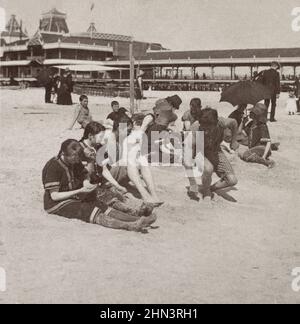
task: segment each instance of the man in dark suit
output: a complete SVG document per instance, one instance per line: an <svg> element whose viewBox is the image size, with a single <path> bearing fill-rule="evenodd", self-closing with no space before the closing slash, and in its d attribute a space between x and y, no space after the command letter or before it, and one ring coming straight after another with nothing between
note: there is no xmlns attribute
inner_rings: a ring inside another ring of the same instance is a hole
<svg viewBox="0 0 300 324"><path fill-rule="evenodd" d="M272 105L271 108L271 112L270 121L272 122L276 122L275 115L276 111L277 99L279 99L280 93L280 75L278 71L280 68L280 64L277 62L272 62L271 64L271 68L260 73L258 76L263 84L270 89L271 93L271 99L269 99L265 100L265 105L269 110L270 101Z"/></svg>

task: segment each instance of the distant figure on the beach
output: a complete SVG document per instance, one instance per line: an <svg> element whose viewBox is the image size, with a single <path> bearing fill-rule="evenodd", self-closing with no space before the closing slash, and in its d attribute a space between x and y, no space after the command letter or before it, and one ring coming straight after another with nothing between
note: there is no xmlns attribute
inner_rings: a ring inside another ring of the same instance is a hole
<svg viewBox="0 0 300 324"><path fill-rule="evenodd" d="M271 100L266 98L265 102L265 106L266 106L268 110L271 102L271 109L270 122L276 122L275 116L276 112L277 99L279 99L280 94L281 90L280 79L280 75L278 71L280 69L280 65L279 63L275 61L271 63L271 67L269 70L265 70L259 73L256 78L255 80L257 80L261 82L271 91Z"/></svg>
<svg viewBox="0 0 300 324"><path fill-rule="evenodd" d="M272 153L271 148L272 145L268 127L266 123L267 123L267 118L265 115L265 111L262 106L265 106L262 104L258 104L250 111L250 117L253 121L251 125L249 130L248 145L248 150L240 154L240 158L246 162L252 163L256 163L264 165L270 168L274 167L275 162L269 159Z"/></svg>
<svg viewBox="0 0 300 324"><path fill-rule="evenodd" d="M144 90L143 81L144 71L140 70L139 74L137 75L136 82L136 101L137 111L140 111L141 105L141 101L143 100L144 96Z"/></svg>
<svg viewBox="0 0 300 324"><path fill-rule="evenodd" d="M72 75L69 69L67 68L65 72L61 78L60 79L58 86L58 96L57 103L60 105L73 105L72 100L73 84Z"/></svg>
<svg viewBox="0 0 300 324"><path fill-rule="evenodd" d="M54 79L52 74L50 74L47 79L44 86L45 88L45 103L52 103L51 98L52 91L54 84Z"/></svg>
<svg viewBox="0 0 300 324"><path fill-rule="evenodd" d="M294 85L295 87L295 93L297 100L297 111L300 112L300 78L299 80L300 76L296 76Z"/></svg>
<svg viewBox="0 0 300 324"><path fill-rule="evenodd" d="M92 120L93 119L89 109L88 106L89 100L88 102L88 97L85 95L81 95L79 99L80 103L75 107L74 114L72 121L69 128L67 129L72 130L76 122L82 127L80 128L85 128L87 124L89 124Z"/></svg>
<svg viewBox="0 0 300 324"><path fill-rule="evenodd" d="M287 99L286 106L286 112L290 115L295 115L297 112L297 98L293 89L290 89L289 94L289 98Z"/></svg>
<svg viewBox="0 0 300 324"><path fill-rule="evenodd" d="M82 148L79 142L73 139L69 139L62 143L59 154L46 163L42 173L42 179L45 191L44 196L44 208L47 213L71 219L76 219L84 222L103 226L108 228L131 231L142 232L156 220L155 215L144 216L125 213L108 206L105 202L98 198L97 194L98 184L92 184L90 180L90 176L87 170L85 169L81 159L82 153Z"/></svg>

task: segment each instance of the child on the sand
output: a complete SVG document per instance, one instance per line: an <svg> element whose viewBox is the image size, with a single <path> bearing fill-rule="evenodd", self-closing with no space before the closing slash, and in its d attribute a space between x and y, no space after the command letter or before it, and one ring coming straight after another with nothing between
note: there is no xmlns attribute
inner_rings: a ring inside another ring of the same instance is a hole
<svg viewBox="0 0 300 324"><path fill-rule="evenodd" d="M145 216L133 215L119 211L109 207L106 203L97 199L95 192L98 186L97 184L91 184L89 176L81 161L82 148L79 142L71 139L62 143L61 149L57 157L52 158L45 166L42 173L42 180L45 188L44 201L44 208L49 214L53 214L71 219L77 219L85 222L115 229L119 229L142 232L155 221L156 217L152 215L148 217Z"/></svg>
<svg viewBox="0 0 300 324"><path fill-rule="evenodd" d="M289 115L295 115L297 112L297 99L293 90L290 90L289 93L289 98L287 99L286 106L286 110Z"/></svg>
<svg viewBox="0 0 300 324"><path fill-rule="evenodd" d="M260 108L261 104L257 104L250 112L250 117L253 121L249 129L249 133L248 138L249 141L248 146L249 149L244 153L240 154L240 158L246 162L262 164L270 168L274 167L275 162L269 159L271 155L271 140L267 124L267 118L263 110Z"/></svg>
<svg viewBox="0 0 300 324"><path fill-rule="evenodd" d="M80 104L76 106L74 113L74 114L69 130L72 130L76 122L81 125L81 128L85 128L87 124L91 122L92 120L92 116L88 107L88 97L85 95L81 95L79 101L80 99Z"/></svg>

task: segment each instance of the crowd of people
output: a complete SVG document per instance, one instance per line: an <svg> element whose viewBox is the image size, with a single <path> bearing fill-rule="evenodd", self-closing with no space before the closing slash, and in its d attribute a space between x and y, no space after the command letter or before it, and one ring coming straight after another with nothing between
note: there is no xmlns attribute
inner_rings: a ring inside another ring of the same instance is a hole
<svg viewBox="0 0 300 324"><path fill-rule="evenodd" d="M76 123L82 128L82 139L69 139L63 142L59 153L46 164L43 170L43 182L45 190L44 207L48 213L100 225L111 228L142 232L146 232L157 219L156 209L164 204L157 191L151 169L151 165L162 165L166 161L172 164L179 160L184 168L189 184L187 195L191 200L198 201L210 202L215 192L236 186L238 182L235 172L227 156L237 151L240 159L247 163L257 163L273 169L275 162L270 159L272 152L278 150L280 143L272 142L268 126L268 101L251 106L240 104L227 118L219 116L217 111L211 107L203 107L201 98L193 98L190 103L190 108L182 115L182 129L179 133L175 131L174 127L182 101L178 94L157 101L151 114L136 113L132 115L116 101L111 102L112 112L108 115L105 122L100 123L94 120L88 106L88 96L82 95L69 128L72 129ZM277 67L273 63L271 69L261 74L264 82L277 82ZM276 100L279 94L277 86L271 86L272 92L271 122L275 120ZM134 205L129 191L137 193L139 198L138 203ZM200 190L196 179L200 173L202 180L202 189ZM212 183L212 177L214 173L220 178L216 183ZM199 134L202 135L202 145L198 145ZM179 141L182 149L177 150Z"/></svg>
<svg viewBox="0 0 300 324"><path fill-rule="evenodd" d="M59 153L46 164L43 171L43 182L45 190L44 207L48 213L117 229L144 232L156 221L157 217L155 210L164 204L157 193L150 166L153 154L160 156L167 151L171 155L176 154L171 141L164 143L164 136L155 150L151 144L153 132L171 132L172 126L178 117L176 113L182 102L178 95L157 101L151 115L136 114L130 117L127 110L119 106L117 101L112 102L112 111L103 125L94 121L88 109L88 98L81 95L80 106L76 110L79 114L75 121L82 127L83 133L80 140L69 139L62 143ZM190 184L188 195L192 200L200 201L199 188L193 170L196 166L202 174L203 200L211 200L213 192L236 185L238 181L222 146L224 140L229 143L229 150L234 151L242 144L247 145L247 149L240 157L247 162L259 163L271 168L275 164L269 159L271 154L271 141L265 117L265 105L259 104L250 110L242 111L239 107L238 111L242 116L236 113L229 118L219 117L217 111L209 107L203 108L200 98L194 98L191 102L190 108L182 118L184 134L191 132L193 136L190 145L191 154L182 159ZM204 131L204 150L198 152L194 141L197 131ZM132 207L128 193L133 188L139 193L140 201L138 207ZM149 141L145 150L143 150L143 134L146 134ZM220 179L217 183L211 184L214 171Z"/></svg>
<svg viewBox="0 0 300 324"><path fill-rule="evenodd" d="M59 105L72 105L73 81L72 75L69 69L67 68L62 75L50 73L49 75L48 72L44 81L45 93L45 103L55 103Z"/></svg>

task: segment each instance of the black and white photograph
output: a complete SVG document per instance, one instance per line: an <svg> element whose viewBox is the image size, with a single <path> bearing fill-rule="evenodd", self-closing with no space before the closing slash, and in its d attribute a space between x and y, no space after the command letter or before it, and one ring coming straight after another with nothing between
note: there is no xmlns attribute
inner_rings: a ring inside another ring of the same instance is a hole
<svg viewBox="0 0 300 324"><path fill-rule="evenodd" d="M0 0L0 123L1 136L0 169L1 206L0 219L0 304L83 304L102 305L95 316L101 319L124 319L128 322L141 319L201 319L196 304L300 304L300 0L45 0ZM117 311L120 305L156 305L155 311L147 308L139 313ZM163 305L175 305L165 310Z"/></svg>

